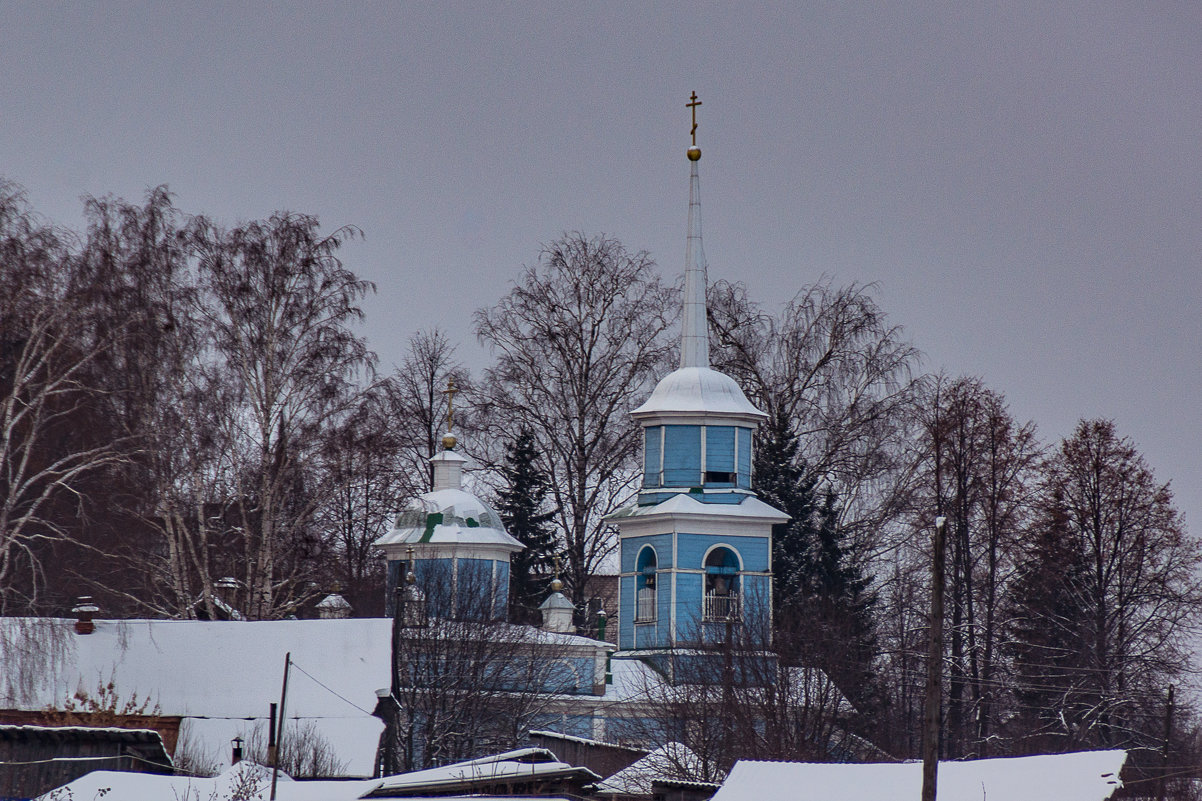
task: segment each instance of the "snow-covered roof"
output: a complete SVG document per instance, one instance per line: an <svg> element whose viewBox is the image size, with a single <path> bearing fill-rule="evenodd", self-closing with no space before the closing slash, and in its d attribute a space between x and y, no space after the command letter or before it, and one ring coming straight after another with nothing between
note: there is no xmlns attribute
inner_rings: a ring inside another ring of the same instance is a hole
<svg viewBox="0 0 1202 801"><path fill-rule="evenodd" d="M247 801L265 801L270 797L271 769L244 760L213 778L95 770L42 797L43 801L65 798L92 799L101 797L115 801L169 801L173 799L223 799L238 798ZM277 801L352 801L375 789L380 783L380 779L319 781L295 781L282 772L277 777Z"/></svg>
<svg viewBox="0 0 1202 801"><path fill-rule="evenodd" d="M532 737L540 737L591 746L598 746L608 748L618 748L631 751L640 751L645 753L646 749L605 741L571 735L551 730L531 730L527 733Z"/></svg>
<svg viewBox="0 0 1202 801"><path fill-rule="evenodd" d="M710 367L680 367L661 379L647 401L633 411L631 415L637 418L678 414L691 415L698 414L723 415L746 418L749 423L757 422L767 416L748 401L742 390L732 378Z"/></svg>
<svg viewBox="0 0 1202 801"><path fill-rule="evenodd" d="M257 726L264 738L270 702L279 700L285 654L291 652L293 664L285 713L288 720L285 737L305 727L329 744L348 775L371 776L383 722L370 714L376 702L375 690L389 683L390 619L356 619L247 622L243 621L96 620L93 634L75 635L71 619L0 618L0 708L31 710L59 708L79 690L96 698L111 681L111 696L121 705L134 699L148 702L147 712L182 717L179 746L202 754L219 765L229 765L231 740L237 735L247 741Z"/></svg>
<svg viewBox="0 0 1202 801"><path fill-rule="evenodd" d="M475 495L458 488L446 488L425 493L414 499L398 517L394 528L376 540L375 546L422 545L487 545L514 551L521 550L525 546L507 533L497 512Z"/></svg>
<svg viewBox="0 0 1202 801"><path fill-rule="evenodd" d="M624 658L617 655L610 662L611 683L607 684L603 701L608 702L619 702L645 700L653 696L662 686L665 681L664 677L640 659Z"/></svg>
<svg viewBox="0 0 1202 801"><path fill-rule="evenodd" d="M574 610L575 608L571 601L566 598L561 592L552 592L539 606L539 610L552 610L557 609Z"/></svg>
<svg viewBox="0 0 1202 801"><path fill-rule="evenodd" d="M677 742L670 742L652 751L629 766L605 779L597 787L599 794L652 795L652 782L658 780L673 780L702 781L706 780L705 766L699 756L685 745Z"/></svg>
<svg viewBox="0 0 1202 801"><path fill-rule="evenodd" d="M692 519L702 516L714 518L734 518L753 519L773 523L784 522L790 519L787 515L752 495L745 496L739 503L705 503L693 497L692 493L677 493L661 503L642 506L636 505L623 508L607 516L606 520L641 518L656 515L687 514Z"/></svg>
<svg viewBox="0 0 1202 801"><path fill-rule="evenodd" d="M1105 801L1122 785L1118 777L1126 757L1126 751L1113 750L939 763L937 785L939 801L1074 801ZM920 796L923 764L916 762L885 764L851 764L738 761L712 801L912 801Z"/></svg>
<svg viewBox="0 0 1202 801"><path fill-rule="evenodd" d="M381 795L404 790L406 795L420 794L424 789L434 795L442 795L448 790L463 786L465 793L473 785L515 778L533 779L560 776L573 776L583 782L594 782L601 777L587 769L558 761L554 754L546 749L531 747L452 764L385 778L374 792Z"/></svg>
<svg viewBox="0 0 1202 801"><path fill-rule="evenodd" d="M328 595L319 602L315 608L320 609L342 610L345 609L349 610L351 606L347 600L340 594L334 593Z"/></svg>

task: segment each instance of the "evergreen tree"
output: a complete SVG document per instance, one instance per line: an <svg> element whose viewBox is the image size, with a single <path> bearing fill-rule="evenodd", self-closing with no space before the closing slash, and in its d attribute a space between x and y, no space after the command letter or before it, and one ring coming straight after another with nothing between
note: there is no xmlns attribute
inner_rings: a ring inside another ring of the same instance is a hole
<svg viewBox="0 0 1202 801"><path fill-rule="evenodd" d="M801 597L815 549L815 494L816 478L807 476L804 462L798 454L799 444L786 415L779 411L761 431L754 454L754 488L760 499L788 515L790 521L772 526L773 610L778 613Z"/></svg>
<svg viewBox="0 0 1202 801"><path fill-rule="evenodd" d="M1089 668L1085 624L1089 617L1085 596L1086 567L1084 556L1069 529L1062 492L1054 491L1043 521L1037 524L1029 554L1019 565L1011 592L1009 648L1013 661L1015 699L1017 703L1016 735L1027 741L1018 745L1018 752L1040 753L1070 750L1084 746L1088 738L1081 735L1090 728L1086 717L1093 705L1087 698Z"/></svg>
<svg viewBox="0 0 1202 801"><path fill-rule="evenodd" d="M510 597L511 617L516 622L534 622L535 612L546 591L546 577L556 550L556 542L551 528L554 510L543 511L550 486L547 474L538 464L534 437L530 429L523 429L509 445L501 472L506 485L498 493L498 511L509 533L526 547L512 556L510 570Z"/></svg>
<svg viewBox="0 0 1202 801"><path fill-rule="evenodd" d="M756 455L755 488L761 499L790 515L791 520L773 527L774 604L777 623L777 645L784 656L824 670L862 713L876 707L879 697L872 667L877 650L872 615L877 600L854 552L847 546L845 534L839 525L839 501L833 489L819 490L817 476L809 475L804 460L798 456L798 441L783 413L776 414L762 433Z"/></svg>
<svg viewBox="0 0 1202 801"><path fill-rule="evenodd" d="M879 701L873 664L877 645L873 617L878 598L871 588L872 578L865 575L857 557L847 546L844 533L838 524L838 502L834 492L828 489L816 514L814 558L807 577L809 586L806 593L820 635L811 645L815 652L815 663L824 668L863 713Z"/></svg>

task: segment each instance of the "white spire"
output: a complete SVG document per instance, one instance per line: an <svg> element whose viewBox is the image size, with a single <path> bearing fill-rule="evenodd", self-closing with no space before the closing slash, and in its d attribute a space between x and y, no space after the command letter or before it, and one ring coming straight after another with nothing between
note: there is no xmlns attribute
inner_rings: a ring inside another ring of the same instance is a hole
<svg viewBox="0 0 1202 801"><path fill-rule="evenodd" d="M700 104L693 92L691 107L693 112L693 143L687 152L690 163L690 185L684 297L684 309L682 329L681 367L710 367L706 299L707 280L706 265L702 245L699 172L700 148L696 146L696 106Z"/></svg>

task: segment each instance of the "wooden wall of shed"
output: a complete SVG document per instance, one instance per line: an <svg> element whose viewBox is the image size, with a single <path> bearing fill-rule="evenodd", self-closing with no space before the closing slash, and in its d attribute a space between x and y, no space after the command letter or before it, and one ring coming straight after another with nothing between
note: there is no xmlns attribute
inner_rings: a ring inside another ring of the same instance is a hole
<svg viewBox="0 0 1202 801"><path fill-rule="evenodd" d="M182 718L178 716L150 715L116 715L109 713L95 713L67 712L60 710L40 710L36 711L0 709L0 724L50 726L88 726L130 729L150 729L158 732L168 754L174 757Z"/></svg>
<svg viewBox="0 0 1202 801"><path fill-rule="evenodd" d="M646 750L598 742L588 742L572 738L560 737L532 733L530 737L533 745L548 749L557 756L560 761L579 767L585 767L603 777L607 777L624 769L648 754Z"/></svg>
<svg viewBox="0 0 1202 801"><path fill-rule="evenodd" d="M0 738L0 769L0 799L32 799L96 770L114 770L137 772L170 773L170 767L150 765L154 750L138 744L76 738L66 742L55 742L43 737L27 739Z"/></svg>

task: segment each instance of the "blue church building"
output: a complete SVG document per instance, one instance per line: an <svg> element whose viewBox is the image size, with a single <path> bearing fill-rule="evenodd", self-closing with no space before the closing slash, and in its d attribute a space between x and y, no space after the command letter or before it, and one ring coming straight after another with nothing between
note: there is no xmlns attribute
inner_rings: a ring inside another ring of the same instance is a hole
<svg viewBox="0 0 1202 801"><path fill-rule="evenodd" d="M565 669L553 672L557 685L544 689L555 697L537 715L537 727L597 740L635 740L638 726L658 717L648 704L657 685L696 683L710 666L735 644L759 662L758 681L771 681L777 664L771 655L772 591L772 526L788 521L787 515L758 499L751 486L756 429L767 416L749 401L737 382L710 366L706 299L707 273L701 238L699 147L689 147L690 184L684 301L679 367L660 380L648 399L630 413L641 428L643 451L641 484L633 503L605 518L618 530L620 565L617 618L617 646L573 634L571 602L555 587L542 608L544 624L529 640L532 655L544 646ZM498 514L461 485L465 459L455 451L456 439L448 433L442 451L433 458L434 487L398 516L395 529L377 541L389 564L389 604L401 603L418 586L439 586L452 607L428 610L431 618L462 618L469 603L477 615L500 621L506 613L510 557L523 546L506 532Z"/></svg>

